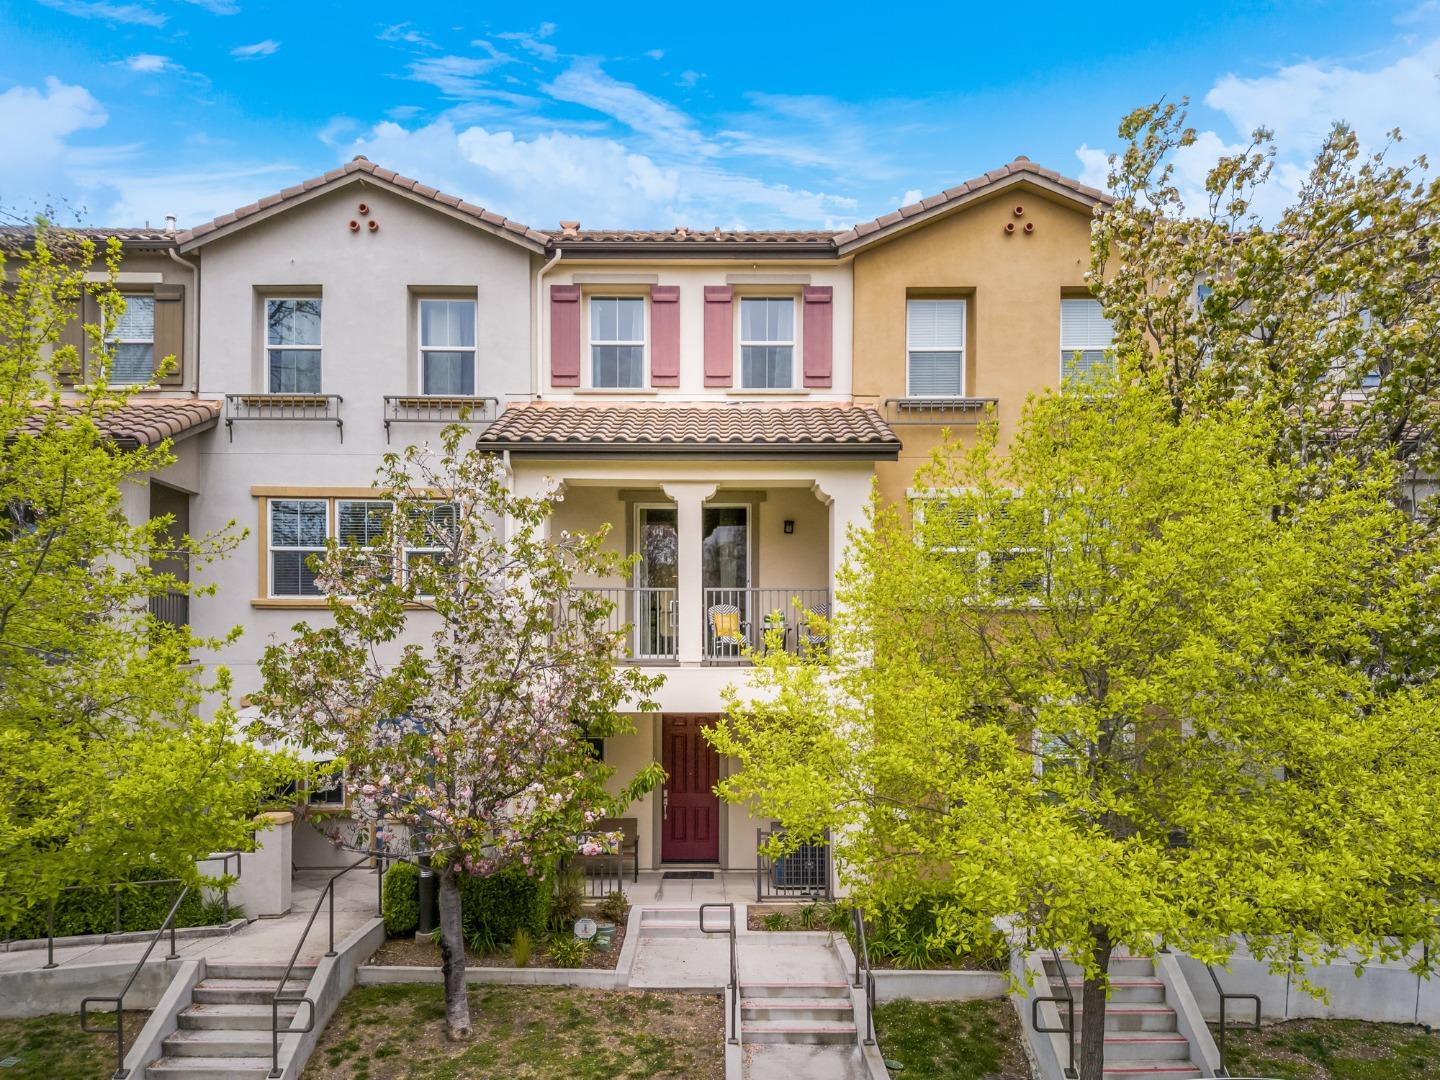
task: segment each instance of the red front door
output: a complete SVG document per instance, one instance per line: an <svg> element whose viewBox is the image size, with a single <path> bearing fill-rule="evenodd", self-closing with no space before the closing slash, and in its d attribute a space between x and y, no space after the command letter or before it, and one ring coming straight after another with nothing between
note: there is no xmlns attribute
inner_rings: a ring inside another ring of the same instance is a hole
<svg viewBox="0 0 1440 1080"><path fill-rule="evenodd" d="M719 861L719 800L714 790L718 777L719 756L703 737L700 731L711 721L707 716L665 715L662 721L662 764L668 778L664 787L661 856L663 861Z"/></svg>

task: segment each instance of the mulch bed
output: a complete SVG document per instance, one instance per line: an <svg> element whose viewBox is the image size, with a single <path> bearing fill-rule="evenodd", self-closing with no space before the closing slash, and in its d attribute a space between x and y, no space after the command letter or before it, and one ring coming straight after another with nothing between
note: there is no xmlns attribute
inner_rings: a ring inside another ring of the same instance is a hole
<svg viewBox="0 0 1440 1080"><path fill-rule="evenodd" d="M438 942L422 943L411 937L387 939L366 964L374 966L403 966L438 967L441 962ZM587 969L616 970L626 931L625 924L617 924L610 949L606 951L591 949L581 967ZM466 947L467 965L473 967L510 968L515 967L509 948L481 954ZM529 967L536 968L556 967L550 961L546 941L535 941Z"/></svg>

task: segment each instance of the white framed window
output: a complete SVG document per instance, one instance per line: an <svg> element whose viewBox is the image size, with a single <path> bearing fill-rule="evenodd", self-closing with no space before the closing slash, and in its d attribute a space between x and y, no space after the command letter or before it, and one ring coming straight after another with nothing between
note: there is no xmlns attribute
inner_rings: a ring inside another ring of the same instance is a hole
<svg viewBox="0 0 1440 1080"><path fill-rule="evenodd" d="M322 595L309 560L314 556L323 556L329 532L329 500L323 499L274 499L269 501L269 519L267 526L269 573L269 594L273 597L316 597Z"/></svg>
<svg viewBox="0 0 1440 1080"><path fill-rule="evenodd" d="M413 512L422 525L427 541L419 545L407 545L403 554L407 575L424 563L443 565L448 562L450 553L453 549L454 531L458 526L458 507L453 502L433 502Z"/></svg>
<svg viewBox="0 0 1440 1080"><path fill-rule="evenodd" d="M428 395L473 396L475 391L476 301L467 299L421 299L419 303L420 360L421 392Z"/></svg>
<svg viewBox="0 0 1440 1080"><path fill-rule="evenodd" d="M271 298L266 300L266 349L267 389L271 393L317 394L321 392L321 299L317 297L304 298Z"/></svg>
<svg viewBox="0 0 1440 1080"><path fill-rule="evenodd" d="M963 299L930 299L910 298L906 306L907 344L907 397L965 397L965 364L967 301Z"/></svg>
<svg viewBox="0 0 1440 1080"><path fill-rule="evenodd" d="M930 552L974 560L976 581L985 589L1003 590L994 602L999 606L1039 606L1048 592L1049 577L1042 551L1037 548L1004 543L1005 526L1011 517L1008 501L1020 493L1014 493L989 512L990 520L1000 526L991 540L1000 539L1002 543L983 546L984 541L974 534L987 515L978 508L972 491L912 490L910 494L914 541Z"/></svg>
<svg viewBox="0 0 1440 1080"><path fill-rule="evenodd" d="M591 370L591 386L595 388L644 388L646 379L646 300L639 296L596 297L589 298Z"/></svg>
<svg viewBox="0 0 1440 1080"><path fill-rule="evenodd" d="M106 339L106 346L111 355L109 385L144 385L154 382L155 298L151 295L124 295L125 306Z"/></svg>
<svg viewBox="0 0 1440 1080"><path fill-rule="evenodd" d="M1061 300L1060 372L1062 381L1079 377L1086 377L1108 366L1114 334L1112 322L1104 316L1101 301L1094 299L1066 299Z"/></svg>
<svg viewBox="0 0 1440 1080"><path fill-rule="evenodd" d="M741 387L749 389L789 389L794 386L795 322L795 299L791 297L741 297L739 307L740 333Z"/></svg>

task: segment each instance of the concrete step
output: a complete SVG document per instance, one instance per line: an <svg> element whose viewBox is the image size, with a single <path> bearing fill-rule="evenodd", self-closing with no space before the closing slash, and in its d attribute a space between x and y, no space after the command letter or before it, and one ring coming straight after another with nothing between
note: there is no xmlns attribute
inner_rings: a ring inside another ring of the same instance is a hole
<svg viewBox="0 0 1440 1080"><path fill-rule="evenodd" d="M163 1057L147 1066L146 1076L158 1080L261 1080L268 1076L272 1058L267 1057Z"/></svg>
<svg viewBox="0 0 1440 1080"><path fill-rule="evenodd" d="M1107 1061L1103 1074L1106 1080L1191 1080L1202 1076L1201 1070L1189 1060L1169 1062L1121 1062L1113 1064Z"/></svg>
<svg viewBox="0 0 1440 1080"><path fill-rule="evenodd" d="M177 1058L182 1057L236 1058L259 1057L272 1052L272 1034L267 1030L242 1029L238 1030L183 1030L165 1038L163 1042L164 1056Z"/></svg>
<svg viewBox="0 0 1440 1080"><path fill-rule="evenodd" d="M201 1004L269 1004L275 991L280 988L278 982L266 980L223 979L205 978L192 989L192 1001ZM284 984L283 989L289 992L304 993L309 982L293 980Z"/></svg>
<svg viewBox="0 0 1440 1080"><path fill-rule="evenodd" d="M1162 1003L1166 1001L1166 990L1163 982L1157 978L1127 977L1115 977L1110 980L1110 1002L1123 1004ZM1078 987L1075 994L1079 996ZM1055 986L1052 982L1052 993Z"/></svg>
<svg viewBox="0 0 1440 1080"><path fill-rule="evenodd" d="M740 989L742 1001L770 998L799 998L803 999L826 998L840 998L849 1001L850 987L848 981L803 981L741 982Z"/></svg>
<svg viewBox="0 0 1440 1080"><path fill-rule="evenodd" d="M1107 1033L1104 1040L1107 1067L1112 1064L1117 1066L1155 1061L1188 1061L1190 1057L1190 1046L1187 1038L1177 1033L1167 1032L1141 1033ZM1077 1049L1081 1039L1076 1034Z"/></svg>
<svg viewBox="0 0 1440 1080"><path fill-rule="evenodd" d="M741 999L741 1021L760 1020L780 1020L790 1022L813 1021L844 1021L853 1022L854 1012L852 1001L844 998L816 998L771 997L755 999Z"/></svg>
<svg viewBox="0 0 1440 1080"><path fill-rule="evenodd" d="M1110 1002L1106 1008L1105 1030L1109 1032L1173 1032L1177 1030L1177 1020L1175 1010L1167 1005L1130 1004ZM1083 1008L1077 1005L1075 1012L1075 1022L1078 1029L1083 1023ZM1065 1010L1059 1006L1063 1023Z"/></svg>
<svg viewBox="0 0 1440 1080"><path fill-rule="evenodd" d="M757 1020L741 1022L741 1043L781 1043L804 1044L854 1043L856 1039L856 1025L852 1022L830 1021L810 1021Z"/></svg>
<svg viewBox="0 0 1440 1080"><path fill-rule="evenodd" d="M179 1028L186 1030L263 1030L268 1033L272 1024L272 1012L270 1004L192 1004L176 1015ZM279 1007L279 1016L283 1026L288 1028L288 1023L296 1014L300 1007L294 1003L282 1003Z"/></svg>
<svg viewBox="0 0 1440 1080"><path fill-rule="evenodd" d="M1113 977L1154 977L1154 962L1152 958L1140 956L1120 955L1111 957L1109 973ZM1077 991L1083 980L1083 970L1079 964L1068 958L1063 958L1061 965L1057 966L1053 958L1047 955L1042 960L1046 974L1053 980L1058 978L1059 967L1063 966L1065 973Z"/></svg>
<svg viewBox="0 0 1440 1080"><path fill-rule="evenodd" d="M207 978L228 979L256 979L277 981L285 971L285 965L279 964L233 962L207 962L206 971ZM316 969L315 965L296 965L289 974L292 979L308 981L314 974Z"/></svg>

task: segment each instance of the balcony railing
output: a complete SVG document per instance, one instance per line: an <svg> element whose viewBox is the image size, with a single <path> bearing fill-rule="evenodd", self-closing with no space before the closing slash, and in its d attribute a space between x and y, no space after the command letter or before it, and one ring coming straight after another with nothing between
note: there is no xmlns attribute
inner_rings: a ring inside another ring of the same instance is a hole
<svg viewBox="0 0 1440 1080"><path fill-rule="evenodd" d="M383 401L383 419L387 443L390 439L390 428L393 423L449 423L460 422L483 426L491 423L498 417L499 401L493 397L442 395L411 395L407 396L384 396Z"/></svg>
<svg viewBox="0 0 1440 1080"><path fill-rule="evenodd" d="M741 660L746 649L759 649L766 646L768 635L773 631L781 648L796 653L825 647L825 630L819 623L830 615L830 594L828 589L771 587L767 588L705 588L703 597L704 657L709 662L732 662Z"/></svg>
<svg viewBox="0 0 1440 1080"><path fill-rule="evenodd" d="M339 414L343 398L339 395L292 393L226 394L225 423L230 440L233 441L233 425L240 421L318 421L332 423L336 426L343 444L343 420Z"/></svg>
<svg viewBox="0 0 1440 1080"><path fill-rule="evenodd" d="M173 627L180 628L189 625L189 595L173 589L149 597L148 606L150 614L158 621Z"/></svg>
<svg viewBox="0 0 1440 1080"><path fill-rule="evenodd" d="M932 426L973 425L981 422L990 408L998 406L998 399L971 397L907 397L885 399L884 412L886 422L892 426L903 425L927 425Z"/></svg>
<svg viewBox="0 0 1440 1080"><path fill-rule="evenodd" d="M672 661L676 659L677 641L677 594L674 588L622 587L587 588L582 591L603 596L611 601L613 606L606 628L613 632L624 630L626 634L626 659L638 661Z"/></svg>

